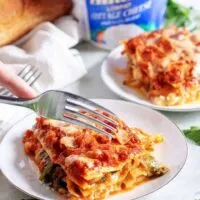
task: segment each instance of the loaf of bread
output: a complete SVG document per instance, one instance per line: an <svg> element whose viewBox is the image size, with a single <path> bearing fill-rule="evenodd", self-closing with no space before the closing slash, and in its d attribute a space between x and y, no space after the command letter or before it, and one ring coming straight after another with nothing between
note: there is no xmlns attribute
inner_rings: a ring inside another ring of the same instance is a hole
<svg viewBox="0 0 200 200"><path fill-rule="evenodd" d="M15 41L24 35L31 30L36 26L42 22L47 21L51 21L63 15L69 14L72 8L72 0L0 0L0 46L6 45Z"/></svg>

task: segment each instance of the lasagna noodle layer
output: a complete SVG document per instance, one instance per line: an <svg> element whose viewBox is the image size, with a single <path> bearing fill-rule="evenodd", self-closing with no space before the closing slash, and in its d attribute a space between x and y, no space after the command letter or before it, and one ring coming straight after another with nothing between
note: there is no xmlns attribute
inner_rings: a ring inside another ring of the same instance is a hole
<svg viewBox="0 0 200 200"><path fill-rule="evenodd" d="M39 118L33 131L27 131L24 138L24 144L26 153L33 159L40 170L40 171L44 181L46 177L50 181L49 185L62 194L67 194L72 199L103 199L114 193L133 188L139 184L153 177L156 177L164 174L167 172L167 168L158 163L151 154L155 140L155 137L149 136L139 129L129 129L130 133L128 135L129 141L122 145L117 139L113 140L110 140L106 137L90 130L80 128L73 125L51 120ZM55 177L59 177L59 180L55 181L48 177L48 175L53 173ZM39 159L41 152L48 158L44 162ZM125 129L124 124L120 123L122 127ZM50 162L50 170L48 167Z"/></svg>

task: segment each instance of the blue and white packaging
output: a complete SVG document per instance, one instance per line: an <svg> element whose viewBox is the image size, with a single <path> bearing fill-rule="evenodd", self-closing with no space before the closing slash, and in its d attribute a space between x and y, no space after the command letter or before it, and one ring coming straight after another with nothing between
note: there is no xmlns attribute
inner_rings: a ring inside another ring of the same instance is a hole
<svg viewBox="0 0 200 200"><path fill-rule="evenodd" d="M151 31L159 29L163 26L165 12L166 8L167 0L76 0L76 4L79 4L78 14L81 25L81 28L85 38L101 47L111 49L115 47L119 44L121 40L127 39L138 35L145 31Z"/></svg>

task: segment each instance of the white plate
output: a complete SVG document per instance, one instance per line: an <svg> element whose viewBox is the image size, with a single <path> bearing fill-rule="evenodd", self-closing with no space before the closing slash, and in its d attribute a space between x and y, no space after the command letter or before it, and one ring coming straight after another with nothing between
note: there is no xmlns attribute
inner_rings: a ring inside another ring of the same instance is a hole
<svg viewBox="0 0 200 200"><path fill-rule="evenodd" d="M155 155L157 159L168 166L170 170L166 175L146 183L128 192L112 196L108 200L119 200L123 199L130 200L146 195L155 191L164 186L176 176L182 168L187 158L187 145L184 137L181 132L174 123L173 123L160 113L144 107L128 102L113 100L102 100L95 100L95 101L110 109L123 119L129 125L141 128L150 133L162 133L165 139L164 143L157 145L155 152ZM11 183L19 189L32 196L39 199L51 200L62 199L62 198L42 184L39 181L35 173L32 165L24 152L22 144L22 138L25 131L26 130L32 127L35 122L35 115L32 114L22 120L9 130L2 142L0 148L0 165L2 172Z"/></svg>
<svg viewBox="0 0 200 200"><path fill-rule="evenodd" d="M147 99L145 99L141 96L139 95L137 91L124 85L123 86L123 81L124 77L120 74L115 71L116 68L125 68L127 65L127 58L120 53L123 51L123 46L120 46L113 50L104 62L102 66L101 72L101 76L104 82L108 87L111 90L118 95L123 98L145 106L147 106L154 109L166 111L186 112L191 111L199 111L200 109L200 103L196 103L183 105L179 106L159 106L152 103Z"/></svg>

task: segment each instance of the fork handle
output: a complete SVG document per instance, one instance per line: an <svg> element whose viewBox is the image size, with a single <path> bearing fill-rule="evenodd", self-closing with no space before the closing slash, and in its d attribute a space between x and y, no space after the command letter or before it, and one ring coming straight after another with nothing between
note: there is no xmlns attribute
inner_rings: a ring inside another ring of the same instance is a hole
<svg viewBox="0 0 200 200"><path fill-rule="evenodd" d="M28 101L27 99L20 99L15 97L11 97L5 96L0 95L0 103L11 104L9 105L24 106L25 108L25 104L29 102Z"/></svg>

